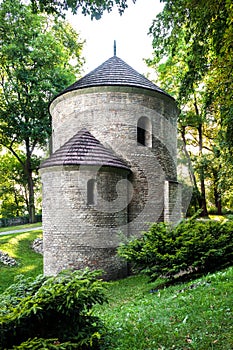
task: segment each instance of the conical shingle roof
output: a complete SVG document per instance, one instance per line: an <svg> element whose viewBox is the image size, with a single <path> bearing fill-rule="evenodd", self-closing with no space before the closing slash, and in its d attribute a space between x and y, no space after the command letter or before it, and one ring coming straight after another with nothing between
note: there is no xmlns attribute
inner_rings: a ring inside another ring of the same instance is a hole
<svg viewBox="0 0 233 350"><path fill-rule="evenodd" d="M107 60L95 69L73 84L60 93L60 95L70 91L85 88L99 86L129 86L142 88L151 90L159 92L171 96L157 86L135 70L121 59L117 56L113 56Z"/></svg>
<svg viewBox="0 0 233 350"><path fill-rule="evenodd" d="M68 141L60 148L53 153L50 157L41 164L40 168L45 168L55 166L85 165L90 165L107 166L121 168L129 170L129 168L125 162L114 154L111 150L105 147L86 129L82 129Z"/></svg>

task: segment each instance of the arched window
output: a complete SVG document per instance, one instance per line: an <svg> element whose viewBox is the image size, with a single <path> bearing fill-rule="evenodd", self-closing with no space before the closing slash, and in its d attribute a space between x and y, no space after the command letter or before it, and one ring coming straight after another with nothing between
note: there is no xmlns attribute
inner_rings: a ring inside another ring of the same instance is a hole
<svg viewBox="0 0 233 350"><path fill-rule="evenodd" d="M96 180L94 179L90 179L89 181L88 179L87 186L87 204L90 205L95 205L96 203Z"/></svg>
<svg viewBox="0 0 233 350"><path fill-rule="evenodd" d="M146 117L140 117L137 124L137 142L142 145L149 147L152 147L152 127L150 119Z"/></svg>

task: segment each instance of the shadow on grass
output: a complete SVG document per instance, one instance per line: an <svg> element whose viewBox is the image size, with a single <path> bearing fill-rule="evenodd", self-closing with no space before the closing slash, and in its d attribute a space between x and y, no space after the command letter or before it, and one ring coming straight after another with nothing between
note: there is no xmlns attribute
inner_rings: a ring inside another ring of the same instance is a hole
<svg viewBox="0 0 233 350"><path fill-rule="evenodd" d="M180 285L182 284L191 282L206 276L213 273L225 270L227 268L232 266L231 263L230 263L225 264L225 265L213 268L214 269L204 269L190 273L185 273L181 274L169 279L163 278L159 278L157 281L158 284L156 284L156 281L150 281L150 283L155 283L155 287L150 290L151 293L155 292L162 289L172 286ZM195 287L195 282L194 285Z"/></svg>
<svg viewBox="0 0 233 350"><path fill-rule="evenodd" d="M1 237L0 242L0 249L7 253L11 256L15 258L18 263L18 266L9 266L0 264L0 293L1 293L14 282L15 276L22 274L26 277L35 277L39 274L43 273L43 259L42 255L35 252L32 248L32 243L37 237L41 236L41 232L37 231L30 231L32 232L13 234L15 235Z"/></svg>

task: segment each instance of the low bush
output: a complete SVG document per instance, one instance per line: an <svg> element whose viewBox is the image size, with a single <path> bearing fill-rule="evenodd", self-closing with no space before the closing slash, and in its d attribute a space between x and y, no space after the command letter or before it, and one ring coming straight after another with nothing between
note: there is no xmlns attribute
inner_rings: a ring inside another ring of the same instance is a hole
<svg viewBox="0 0 233 350"><path fill-rule="evenodd" d="M172 227L164 223L153 224L150 228L148 232L144 232L142 236L120 245L118 249L118 254L132 264L134 270L139 271L145 271L150 277L152 281L161 276L171 279L175 277L174 276L182 271L188 272L191 274L198 271L199 273L214 271L232 264L233 260L233 245L232 241L233 231L233 221L218 222L213 220L200 221L193 219L184 220L175 227Z"/></svg>
<svg viewBox="0 0 233 350"><path fill-rule="evenodd" d="M50 350L67 350L80 349L82 348L78 347L77 343L67 342L62 342L62 343L57 339L58 338L54 339L34 338L33 339L29 339L25 342L21 343L19 346L15 346L14 345L13 350L39 350L43 349Z"/></svg>
<svg viewBox="0 0 233 350"><path fill-rule="evenodd" d="M19 277L16 284L11 286L1 295L0 304L0 348L5 349L9 349L13 347L20 349L38 348L39 349L44 348L53 349L56 344L56 349L88 349L93 347L98 350L98 341L101 335L103 328L101 321L92 314L92 309L95 304L102 304L106 301L105 282L99 279L101 272L97 271L91 272L88 270L73 272L65 271L54 277L50 277L38 276L34 281L32 278L24 279Z"/></svg>

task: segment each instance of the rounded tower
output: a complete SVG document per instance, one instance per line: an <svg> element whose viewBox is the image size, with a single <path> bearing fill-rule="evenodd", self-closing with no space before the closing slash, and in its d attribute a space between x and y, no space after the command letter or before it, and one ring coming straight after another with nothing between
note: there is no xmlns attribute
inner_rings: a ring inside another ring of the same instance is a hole
<svg viewBox="0 0 233 350"><path fill-rule="evenodd" d="M177 133L176 122L178 111L173 98L136 71L117 56L113 56L94 70L60 93L50 104L50 111L52 118L52 128L53 152L50 158L42 163L41 170L43 189L44 260L44 274L54 274L65 268L82 268L86 266L105 269L107 278L116 278L126 274L126 265L116 257L116 249L123 236L136 235L147 228L152 221L176 221L180 219L180 200L176 172Z"/></svg>

